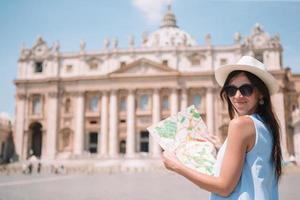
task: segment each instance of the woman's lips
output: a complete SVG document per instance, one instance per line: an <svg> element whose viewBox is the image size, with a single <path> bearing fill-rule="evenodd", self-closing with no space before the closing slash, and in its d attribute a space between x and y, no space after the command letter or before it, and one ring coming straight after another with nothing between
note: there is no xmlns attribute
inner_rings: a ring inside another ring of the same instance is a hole
<svg viewBox="0 0 300 200"><path fill-rule="evenodd" d="M237 101L239 102L235 102L233 103L239 106L245 105L247 102L245 101Z"/></svg>

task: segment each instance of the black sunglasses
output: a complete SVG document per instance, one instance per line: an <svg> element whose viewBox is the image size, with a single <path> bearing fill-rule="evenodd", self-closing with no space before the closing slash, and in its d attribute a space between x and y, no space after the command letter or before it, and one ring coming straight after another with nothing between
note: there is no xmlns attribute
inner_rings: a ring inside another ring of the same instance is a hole
<svg viewBox="0 0 300 200"><path fill-rule="evenodd" d="M237 87L233 85L229 85L224 88L225 91L228 97L234 97L236 93L238 89L242 95L245 96L251 96L254 90L254 86L250 84L244 84L239 87Z"/></svg>

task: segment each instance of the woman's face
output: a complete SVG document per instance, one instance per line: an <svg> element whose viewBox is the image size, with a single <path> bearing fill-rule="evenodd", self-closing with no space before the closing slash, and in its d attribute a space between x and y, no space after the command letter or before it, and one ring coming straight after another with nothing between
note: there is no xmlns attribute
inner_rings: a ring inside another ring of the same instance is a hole
<svg viewBox="0 0 300 200"><path fill-rule="evenodd" d="M229 96L229 98L236 111L239 116L244 115L249 115L254 113L257 107L258 103L258 102L262 97L262 95L257 88L253 87L253 91L251 94L247 93L247 89L243 96L243 93L245 90L241 92L240 90L246 89L244 88L246 87L244 86L249 87L249 85L253 85L251 83L244 73L241 73L234 77L233 77L229 83L229 86L233 86L234 89L234 87L239 88L243 85L242 89L236 90L236 92L233 96Z"/></svg>

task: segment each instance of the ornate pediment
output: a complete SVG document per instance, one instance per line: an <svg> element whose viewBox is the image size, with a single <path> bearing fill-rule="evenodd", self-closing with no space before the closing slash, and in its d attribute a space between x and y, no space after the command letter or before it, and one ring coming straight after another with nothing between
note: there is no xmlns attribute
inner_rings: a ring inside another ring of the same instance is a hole
<svg viewBox="0 0 300 200"><path fill-rule="evenodd" d="M277 35L273 37L270 37L268 33L267 33L262 29L261 25L257 23L252 30L252 32L250 36L246 37L244 42L244 46L249 47L253 49L275 48L280 48L281 46L279 36Z"/></svg>
<svg viewBox="0 0 300 200"><path fill-rule="evenodd" d="M20 55L20 60L28 60L42 61L48 59L57 58L59 55L59 49L60 47L58 41L54 42L52 48L48 47L47 43L44 41L42 37L38 37L35 43L32 47L33 48L25 48L24 44L21 48Z"/></svg>
<svg viewBox="0 0 300 200"><path fill-rule="evenodd" d="M125 74L132 75L151 75L165 73L177 73L177 71L168 67L166 64L156 63L158 62L153 61L143 58L140 59L135 61L131 63L127 64L123 62L121 62L120 68L110 74L113 75L122 74L127 75Z"/></svg>
<svg viewBox="0 0 300 200"><path fill-rule="evenodd" d="M46 43L42 38L43 37L38 37L38 38L35 44L32 48L32 56L39 59L39 58L43 59L47 57L49 52L49 49Z"/></svg>
<svg viewBox="0 0 300 200"><path fill-rule="evenodd" d="M26 60L28 59L38 61L45 60L49 56L49 52L50 50L47 45L45 41L41 38L43 37L38 37L33 47L29 49L28 49L23 46L22 47L20 53L20 60Z"/></svg>

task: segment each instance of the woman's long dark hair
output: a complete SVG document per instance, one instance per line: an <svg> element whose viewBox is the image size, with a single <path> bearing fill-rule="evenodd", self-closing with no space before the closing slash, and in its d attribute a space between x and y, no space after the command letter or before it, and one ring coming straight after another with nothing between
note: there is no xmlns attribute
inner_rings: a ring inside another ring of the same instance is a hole
<svg viewBox="0 0 300 200"><path fill-rule="evenodd" d="M220 96L223 102L226 100L230 119L233 119L235 114L235 109L232 104L224 89L228 85L232 78L239 74L244 73L254 87L258 89L263 96L264 103L262 105L258 104L255 113L259 114L262 118L269 126L272 133L273 138L272 157L272 161L275 167L275 169L277 180L279 180L282 174L282 166L281 168L282 155L280 141L280 137L279 124L273 112L269 90L263 81L252 73L245 71L237 70L230 73L227 78L222 89L221 88Z"/></svg>

